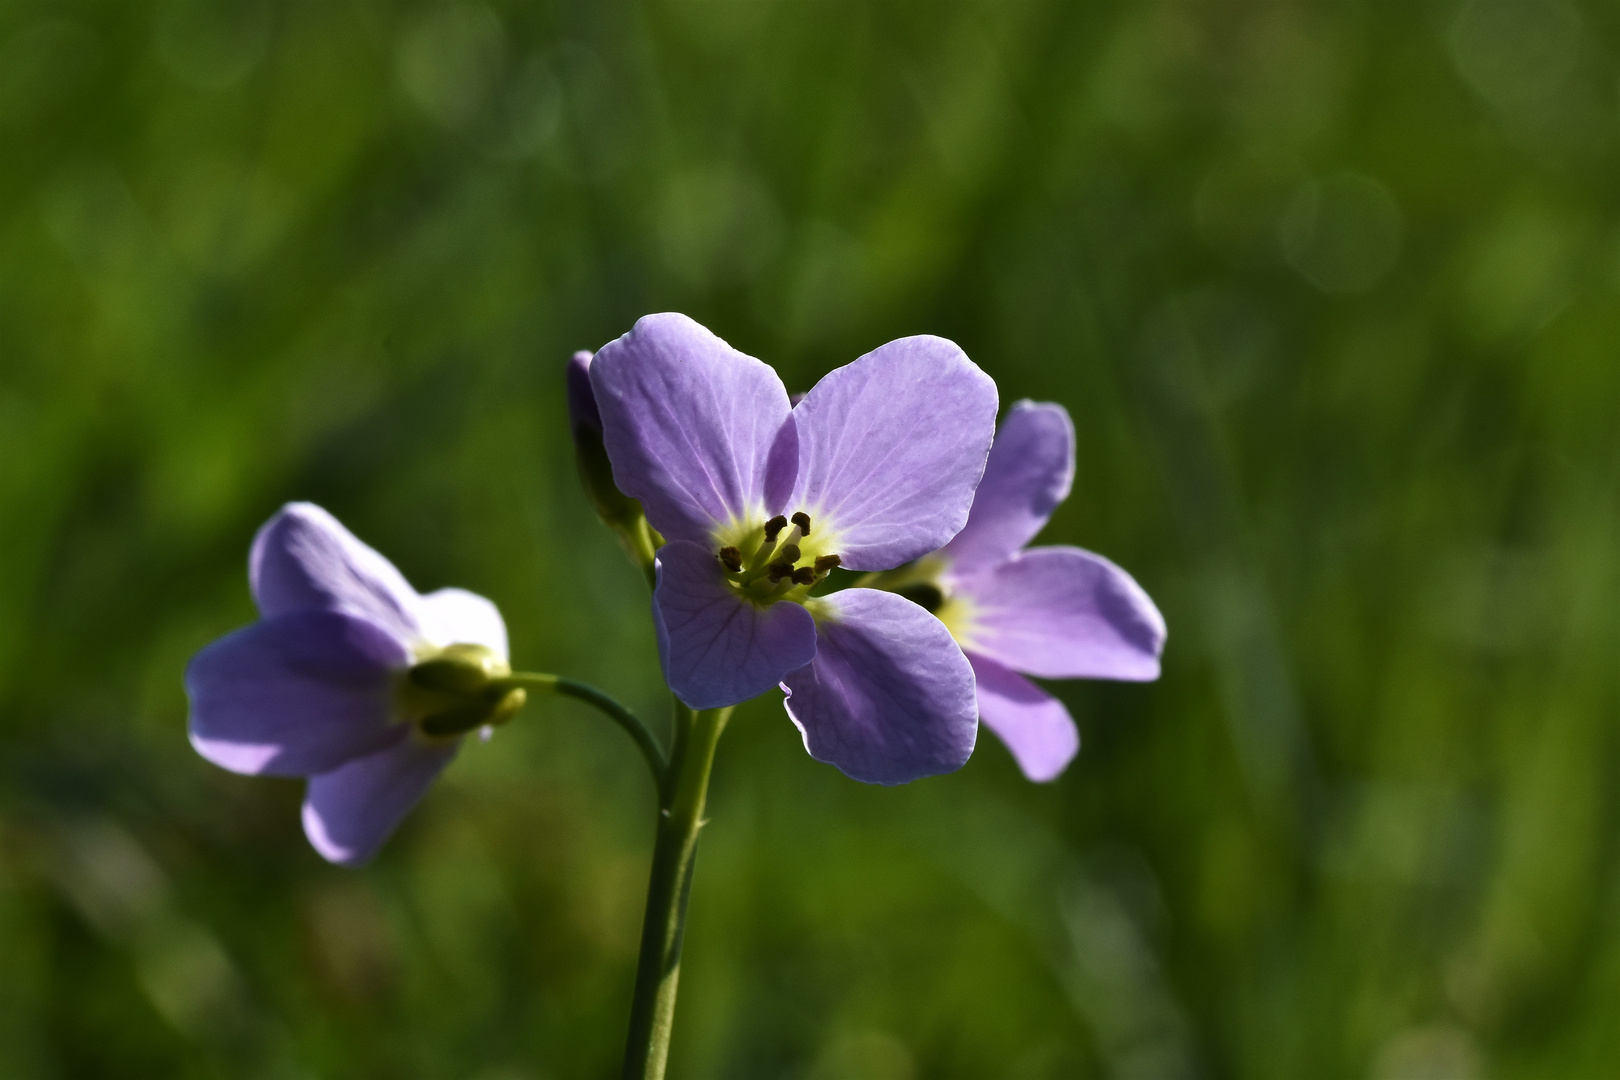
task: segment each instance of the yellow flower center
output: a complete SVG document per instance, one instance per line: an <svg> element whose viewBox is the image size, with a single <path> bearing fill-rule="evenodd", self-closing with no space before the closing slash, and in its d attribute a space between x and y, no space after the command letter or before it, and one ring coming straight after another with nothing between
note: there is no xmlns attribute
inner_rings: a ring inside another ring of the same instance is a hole
<svg viewBox="0 0 1620 1080"><path fill-rule="evenodd" d="M800 603L842 561L833 549L837 537L829 528L813 528L810 516L801 510L789 517L778 515L761 523L734 522L716 531L716 558L730 586L743 598L759 606L766 606L785 599Z"/></svg>

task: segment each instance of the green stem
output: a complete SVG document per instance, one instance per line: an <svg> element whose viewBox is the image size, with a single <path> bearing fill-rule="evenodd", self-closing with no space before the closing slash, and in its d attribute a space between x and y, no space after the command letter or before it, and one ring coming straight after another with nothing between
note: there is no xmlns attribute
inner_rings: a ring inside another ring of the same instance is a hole
<svg viewBox="0 0 1620 1080"><path fill-rule="evenodd" d="M621 726L632 738L641 752L652 774L655 786L662 792L667 782L668 763L659 740L632 711L599 689L587 683L562 676L531 673L514 673L491 682L496 686L528 689L570 696L591 704Z"/></svg>
<svg viewBox="0 0 1620 1080"><path fill-rule="evenodd" d="M675 735L670 767L660 794L660 808L622 1076L622 1080L662 1080L665 1072L675 1004L687 902L698 835L705 822L703 814L715 750L732 708L695 711L675 702Z"/></svg>

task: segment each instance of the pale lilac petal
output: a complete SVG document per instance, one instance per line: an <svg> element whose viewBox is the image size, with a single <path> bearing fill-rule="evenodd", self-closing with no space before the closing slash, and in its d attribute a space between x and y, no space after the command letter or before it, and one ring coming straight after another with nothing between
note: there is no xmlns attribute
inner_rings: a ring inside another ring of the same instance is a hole
<svg viewBox="0 0 1620 1080"><path fill-rule="evenodd" d="M1079 750L1079 730L1062 703L1026 679L992 660L969 651L967 655L976 677L979 715L982 722L1006 744L1023 773L1032 781L1045 782L1056 778L1067 766Z"/></svg>
<svg viewBox="0 0 1620 1080"><path fill-rule="evenodd" d="M940 337L920 336L892 341L824 377L793 411L798 449L798 480L787 506L805 512L833 534L828 538L848 569L886 570L943 546L965 523L994 433L997 398L994 382L954 344Z"/></svg>
<svg viewBox="0 0 1620 1080"><path fill-rule="evenodd" d="M788 714L799 729L811 757L833 764L853 779L871 783L897 784L957 769L970 757L977 729L973 669L942 623L922 608L898 595L867 589L849 589L820 599L817 617L819 636L815 661L783 679Z"/></svg>
<svg viewBox="0 0 1620 1080"><path fill-rule="evenodd" d="M328 770L386 744L399 729L394 712L394 679L409 662L409 653L398 640L368 621L333 612L301 611L258 622L212 643L195 656L186 670L185 683L190 702L190 738L196 750L213 763L242 774L301 775Z"/></svg>
<svg viewBox="0 0 1620 1080"><path fill-rule="evenodd" d="M1144 681L1159 677L1159 657L1165 638L1165 623L1152 601L1128 573L1101 556L1072 547L1041 547L1028 550L991 570L974 575L952 576L948 582L967 604L970 615L961 633L963 647L987 656L1015 670L1042 677L1084 677Z"/></svg>
<svg viewBox="0 0 1620 1080"><path fill-rule="evenodd" d="M356 537L324 509L309 503L288 503L259 530L250 554L250 584L261 613L267 618L295 611L317 610L339 612L367 619L408 642L420 637L416 607L418 595L391 562Z"/></svg>
<svg viewBox="0 0 1620 1080"><path fill-rule="evenodd" d="M331 862L351 866L364 863L373 856L456 753L460 739L426 742L404 729L392 746L310 778L301 815L307 837L320 855Z"/></svg>
<svg viewBox="0 0 1620 1080"><path fill-rule="evenodd" d="M771 367L735 350L696 322L680 314L659 314L642 317L628 334L600 349L588 368L617 489L641 502L649 522L668 540L687 540L709 545L715 525L763 512L768 459L790 410L785 388Z"/></svg>
<svg viewBox="0 0 1620 1080"><path fill-rule="evenodd" d="M797 426L792 412L783 423L767 460L764 489L766 514L775 515L784 512L788 498L792 495L798 476L798 460L799 446Z"/></svg>
<svg viewBox="0 0 1620 1080"><path fill-rule="evenodd" d="M688 542L674 542L659 549L653 609L661 661L669 687L687 705L696 709L717 708L746 701L778 685L787 673L808 663L816 654L817 634L814 620L800 604L783 601L762 609L737 596L728 586L714 553Z"/></svg>
<svg viewBox="0 0 1620 1080"><path fill-rule="evenodd" d="M424 635L428 642L440 648L453 644L481 645L491 650L503 661L509 660L507 634L503 619L494 603L483 597L460 588L446 588L420 597L419 615Z"/></svg>
<svg viewBox="0 0 1620 1080"><path fill-rule="evenodd" d="M990 567L1013 556L1041 530L1054 510L1069 494L1074 474L1075 442L1072 421L1063 406L1024 400L1015 404L997 431L966 525L942 551L960 573Z"/></svg>

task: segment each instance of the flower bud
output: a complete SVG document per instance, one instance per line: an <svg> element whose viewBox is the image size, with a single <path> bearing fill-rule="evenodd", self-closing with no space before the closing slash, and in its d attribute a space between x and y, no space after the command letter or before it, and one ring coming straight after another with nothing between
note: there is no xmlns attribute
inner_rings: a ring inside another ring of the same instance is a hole
<svg viewBox="0 0 1620 1080"><path fill-rule="evenodd" d="M566 394L571 428L577 440L582 430L600 437L602 433L600 415L589 376L589 367L593 356L589 351L581 350L573 354L566 371Z"/></svg>
<svg viewBox="0 0 1620 1080"><path fill-rule="evenodd" d="M635 526L642 513L639 503L620 492L614 483L611 464L604 447L601 420L589 376L592 353L581 351L575 353L568 364L566 375L570 426L576 452L576 464L583 489L599 517L611 527L619 530Z"/></svg>

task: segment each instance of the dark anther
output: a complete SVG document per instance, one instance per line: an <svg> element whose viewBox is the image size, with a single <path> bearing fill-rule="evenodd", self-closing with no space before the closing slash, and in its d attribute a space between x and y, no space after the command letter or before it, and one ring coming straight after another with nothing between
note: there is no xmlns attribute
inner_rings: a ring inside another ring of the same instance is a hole
<svg viewBox="0 0 1620 1080"><path fill-rule="evenodd" d="M793 583L800 585L810 585L816 582L817 576L814 570L810 567L799 567L794 570L791 576Z"/></svg>
<svg viewBox="0 0 1620 1080"><path fill-rule="evenodd" d="M794 574L794 567L790 564L782 562L774 562L768 565L769 577L773 584Z"/></svg>
<svg viewBox="0 0 1620 1080"><path fill-rule="evenodd" d="M781 531L786 528L788 522L785 517L778 515L768 520L764 527L765 542L774 543Z"/></svg>
<svg viewBox="0 0 1620 1080"><path fill-rule="evenodd" d="M807 536L811 534L811 522L809 516L801 510L792 515L791 519L792 523L799 527L802 535Z"/></svg>
<svg viewBox="0 0 1620 1080"><path fill-rule="evenodd" d="M839 555L835 554L828 554L817 558L814 563L814 571L818 574L823 574L841 565L841 559Z"/></svg>
<svg viewBox="0 0 1620 1080"><path fill-rule="evenodd" d="M780 560L789 564L796 564L801 556L801 550L797 545L791 544L787 544L782 547L778 553Z"/></svg>
<svg viewBox="0 0 1620 1080"><path fill-rule="evenodd" d="M718 554L720 560L727 570L734 572L740 571L742 567L741 553L736 546L728 546L721 549Z"/></svg>

